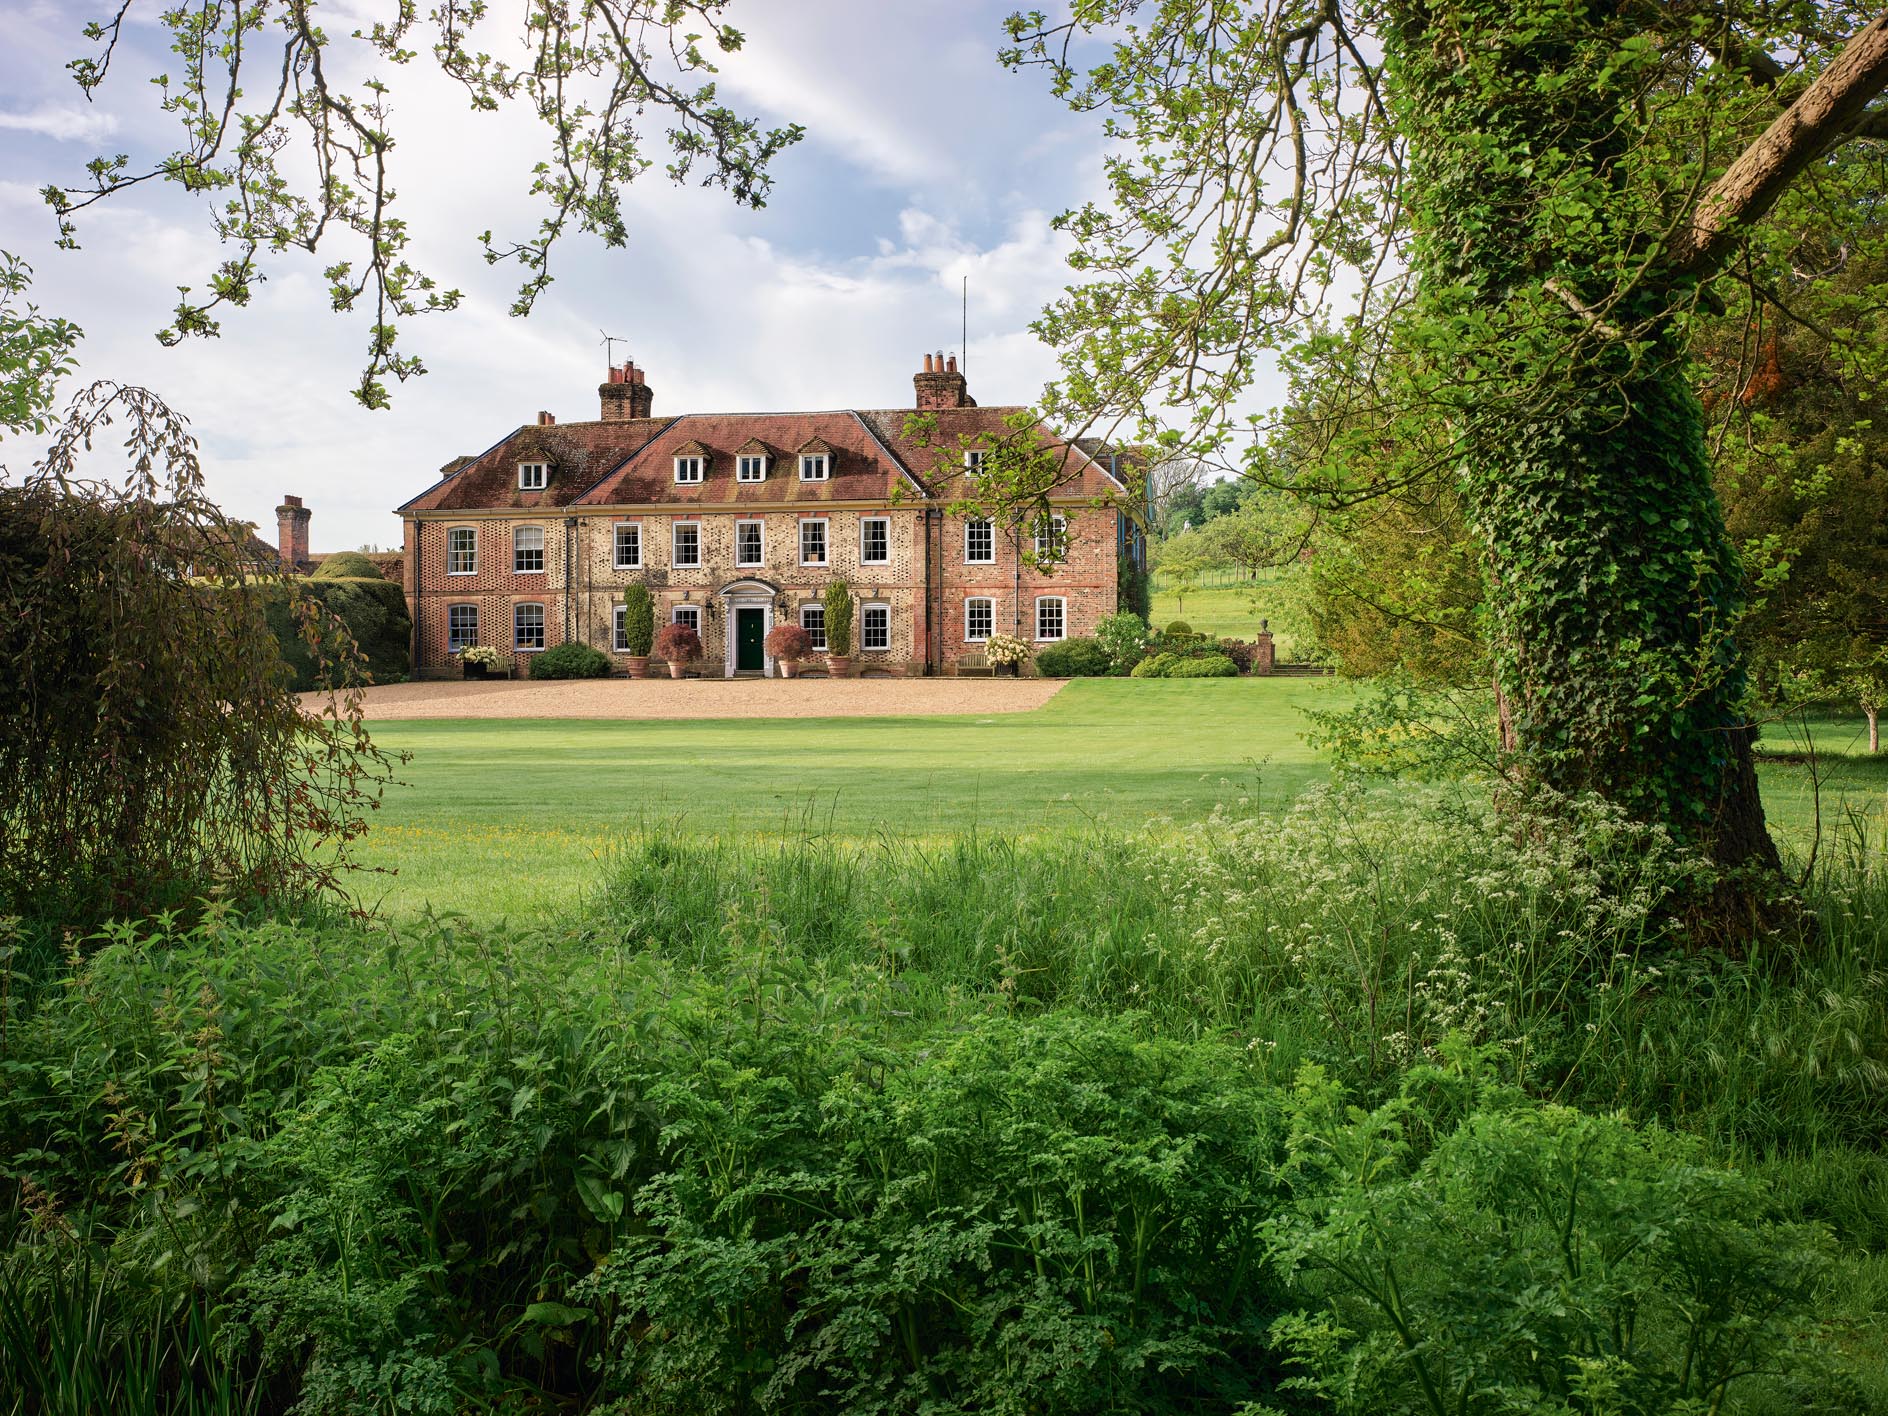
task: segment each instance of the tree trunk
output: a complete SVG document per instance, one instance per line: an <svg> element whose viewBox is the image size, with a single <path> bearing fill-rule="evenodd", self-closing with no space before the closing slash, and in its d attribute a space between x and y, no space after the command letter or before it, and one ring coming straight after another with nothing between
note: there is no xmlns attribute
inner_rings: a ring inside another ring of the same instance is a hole
<svg viewBox="0 0 1888 1416"><path fill-rule="evenodd" d="M1879 709L1873 706L1863 705L1868 727L1868 750L1871 755L1879 752Z"/></svg>

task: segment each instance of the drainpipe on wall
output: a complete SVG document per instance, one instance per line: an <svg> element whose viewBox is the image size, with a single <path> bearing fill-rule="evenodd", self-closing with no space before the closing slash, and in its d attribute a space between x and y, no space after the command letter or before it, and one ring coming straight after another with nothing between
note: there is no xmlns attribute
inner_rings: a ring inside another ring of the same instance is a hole
<svg viewBox="0 0 1888 1416"><path fill-rule="evenodd" d="M942 561L942 511L934 506L925 509L925 593L926 607L925 674L929 676L941 673L941 643Z"/></svg>
<svg viewBox="0 0 1888 1416"><path fill-rule="evenodd" d="M409 569L413 589L411 605L412 620L410 630L410 675L417 679L422 668L423 640L424 596L422 574L423 523L416 517L411 523L413 530L413 546L412 563Z"/></svg>

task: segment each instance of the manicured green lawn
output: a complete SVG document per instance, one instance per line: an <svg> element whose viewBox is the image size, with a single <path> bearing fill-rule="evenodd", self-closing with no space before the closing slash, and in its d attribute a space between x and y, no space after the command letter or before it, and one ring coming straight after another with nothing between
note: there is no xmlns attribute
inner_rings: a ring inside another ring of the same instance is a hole
<svg viewBox="0 0 1888 1416"><path fill-rule="evenodd" d="M1256 600L1253 588L1233 587L1194 590L1179 598L1170 590L1156 590L1151 600L1151 623L1157 627L1164 626L1176 619L1184 619L1195 631L1222 637L1250 638L1258 631L1261 618L1266 617L1263 588L1260 584Z"/></svg>
<svg viewBox="0 0 1888 1416"><path fill-rule="evenodd" d="M1183 681L1079 680L1038 712L977 717L609 722L586 720L384 722L374 732L381 744L414 754L368 838L362 860L401 872L362 880L363 896L401 912L433 907L514 916L563 908L598 877L598 860L629 832L646 826L682 834L942 838L969 831L1030 835L1097 823L1121 829L1183 830L1244 797L1276 810L1327 771L1304 739L1306 707L1342 707L1351 691L1335 680ZM1852 724L1828 718L1817 726L1823 829L1852 828L1858 811L1878 853L1888 767L1858 754ZM1762 774L1774 826L1793 849L1806 846L1816 809L1807 764L1767 761ZM1771 728L1765 742L1773 751L1792 749L1784 729Z"/></svg>

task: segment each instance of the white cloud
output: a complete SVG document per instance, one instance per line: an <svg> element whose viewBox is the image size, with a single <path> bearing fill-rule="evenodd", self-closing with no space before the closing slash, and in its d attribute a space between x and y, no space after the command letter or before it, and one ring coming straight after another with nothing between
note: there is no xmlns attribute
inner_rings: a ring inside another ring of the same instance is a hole
<svg viewBox="0 0 1888 1416"><path fill-rule="evenodd" d="M61 141L97 142L117 132L119 121L110 113L67 105L44 104L24 112L0 112L0 129L28 133Z"/></svg>

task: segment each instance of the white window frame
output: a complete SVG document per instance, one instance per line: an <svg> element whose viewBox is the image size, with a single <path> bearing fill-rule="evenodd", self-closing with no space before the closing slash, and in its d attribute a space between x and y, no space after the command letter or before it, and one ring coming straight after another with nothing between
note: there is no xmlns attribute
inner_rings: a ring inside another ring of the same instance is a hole
<svg viewBox="0 0 1888 1416"><path fill-rule="evenodd" d="M702 564L702 524L698 521L676 521L671 524L671 566L676 569L691 568L700 568ZM679 547L679 534L683 528L693 528L695 543L693 560L683 561L680 556Z"/></svg>
<svg viewBox="0 0 1888 1416"><path fill-rule="evenodd" d="M964 601L964 638L966 643L985 643L995 630L995 599L991 597L970 597ZM972 607L978 605L988 606L989 627L983 635L972 634L971 619Z"/></svg>
<svg viewBox="0 0 1888 1416"><path fill-rule="evenodd" d="M807 518L800 521L798 529L799 543L799 564L804 567L825 567L831 564L830 528L827 518ZM807 548L806 535L809 526L816 526L820 527L821 559L811 560L806 557Z"/></svg>
<svg viewBox="0 0 1888 1416"><path fill-rule="evenodd" d="M966 520L964 527L964 563L968 565L992 565L996 563L996 543L994 523L988 520ZM989 554L984 557L973 557L971 541L972 529L980 526L986 530L989 540Z"/></svg>
<svg viewBox="0 0 1888 1416"><path fill-rule="evenodd" d="M477 575L478 539L477 527L448 527L447 536L447 575ZM470 538L470 548L463 551L454 546L454 538L462 534ZM455 558L462 556L469 557L469 562L464 569L454 569Z"/></svg>
<svg viewBox="0 0 1888 1416"><path fill-rule="evenodd" d="M683 603L672 606L671 624L687 624L696 634L699 639L702 635L701 614L701 606L693 603Z"/></svg>
<svg viewBox="0 0 1888 1416"><path fill-rule="evenodd" d="M540 526L517 526L513 532L513 574L544 574L546 567L546 538L544 528ZM520 537L529 532L535 532L538 537L538 546L534 549L539 563L536 567L528 568L520 564L520 559L529 549L520 544Z"/></svg>
<svg viewBox="0 0 1888 1416"><path fill-rule="evenodd" d="M518 489L528 491L542 491L548 486L549 464L542 462L521 462L518 466Z"/></svg>
<svg viewBox="0 0 1888 1416"><path fill-rule="evenodd" d="M628 653L626 630L626 605L617 602L612 608L612 649L618 653Z"/></svg>
<svg viewBox="0 0 1888 1416"><path fill-rule="evenodd" d="M735 561L737 568L749 568L764 567L766 563L766 544L765 521L758 519L749 518L736 521L734 530L735 536ZM759 546L756 559L742 559L743 543L742 530L747 527L754 527L758 533Z"/></svg>
<svg viewBox="0 0 1888 1416"><path fill-rule="evenodd" d="M891 645L891 606L884 602L868 602L861 605L861 623L860 646L862 652L889 652ZM872 643L871 616L874 611L882 612L884 617L883 642L879 644Z"/></svg>
<svg viewBox="0 0 1888 1416"><path fill-rule="evenodd" d="M1052 513L1046 518L1050 523L1050 544L1046 546L1040 528L1040 518L1034 537L1035 555L1039 566L1061 564L1066 561L1068 548L1066 517L1059 513ZM1051 559L1050 552L1058 552Z"/></svg>
<svg viewBox="0 0 1888 1416"><path fill-rule="evenodd" d="M1035 599L1035 640L1040 643L1059 641L1067 637L1067 602L1064 596L1040 596ZM1057 607L1058 632L1052 635L1044 635L1043 630L1043 613L1044 607L1052 604Z"/></svg>
<svg viewBox="0 0 1888 1416"><path fill-rule="evenodd" d="M769 458L764 454L737 454L737 482L751 484L764 482L767 478Z"/></svg>
<svg viewBox="0 0 1888 1416"><path fill-rule="evenodd" d="M801 628L806 631L812 641L813 651L821 653L827 652L828 644L826 635L825 608L822 601L803 602L799 607L799 623ZM817 615L817 625L809 623L808 615Z"/></svg>
<svg viewBox="0 0 1888 1416"><path fill-rule="evenodd" d="M966 476L975 477L981 475L984 463L988 455L985 449L966 449L964 457L964 468Z"/></svg>
<svg viewBox="0 0 1888 1416"><path fill-rule="evenodd" d="M614 568L620 570L641 568L643 563L642 526L636 522L619 522L614 525L613 540ZM624 558L625 532L634 538L634 555L628 559Z"/></svg>
<svg viewBox="0 0 1888 1416"><path fill-rule="evenodd" d="M830 476L830 455L825 453L811 454L803 453L799 455L799 480L804 481L827 481Z"/></svg>
<svg viewBox="0 0 1888 1416"><path fill-rule="evenodd" d="M675 456L673 460L674 470L674 481L680 485L697 485L705 480L706 457L696 454Z"/></svg>
<svg viewBox="0 0 1888 1416"><path fill-rule="evenodd" d="M548 643L548 618L543 604L538 602L520 602L513 605L513 642L514 652L525 653L543 652ZM520 614L524 609L536 609L538 613L538 638L541 642L535 645L527 645L521 642L523 625Z"/></svg>
<svg viewBox="0 0 1888 1416"><path fill-rule="evenodd" d="M472 603L461 603L448 606L448 652L452 653L465 646L476 645L479 641L479 605ZM471 618L471 638L461 639L457 634L453 623L455 612L469 610Z"/></svg>
<svg viewBox="0 0 1888 1416"><path fill-rule="evenodd" d="M890 517L861 517L860 526L859 560L861 565L885 565L890 563L891 557L890 534ZM867 554L867 528L875 525L883 527L884 533L884 554L876 559Z"/></svg>

